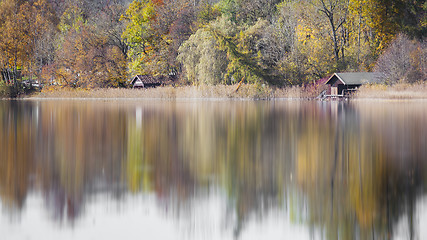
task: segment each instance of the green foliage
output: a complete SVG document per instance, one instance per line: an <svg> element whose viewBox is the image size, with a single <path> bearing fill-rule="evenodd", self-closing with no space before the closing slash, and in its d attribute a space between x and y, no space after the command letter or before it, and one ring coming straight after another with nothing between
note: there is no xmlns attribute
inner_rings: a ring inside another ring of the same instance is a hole
<svg viewBox="0 0 427 240"><path fill-rule="evenodd" d="M212 35L218 43L219 49L226 52L229 62L227 68L227 72L224 78L224 83L235 83L243 80L247 82L254 83L262 81L269 81L267 73L260 63L260 54L257 50L256 44L260 38L262 29L265 27L266 22L261 20L253 25L246 28L238 26L226 18L220 18L219 20L210 25L207 29Z"/></svg>
<svg viewBox="0 0 427 240"><path fill-rule="evenodd" d="M131 73L159 75L166 75L172 73L176 73L179 67L176 59L180 45L193 33L193 26L196 21L195 12L190 0L169 1L134 1L129 7L126 14L123 18L127 24L126 29L121 37L129 43L130 48L128 54L130 60L129 69Z"/></svg>
<svg viewBox="0 0 427 240"><path fill-rule="evenodd" d="M282 1L280 0L221 0L217 5L225 17L238 24L253 24L260 19L264 19L270 21L274 18L276 11L276 5Z"/></svg>
<svg viewBox="0 0 427 240"><path fill-rule="evenodd" d="M83 12L77 5L73 5L69 7L68 7L62 15L60 19L60 24L59 22L58 28L62 34L66 35L65 34L72 29L76 31L78 31L81 25L85 23L86 22L83 16Z"/></svg>
<svg viewBox="0 0 427 240"><path fill-rule="evenodd" d="M149 22L154 16L154 11L153 4L149 1L133 1L129 7L126 11L126 15L121 19L126 20L127 24L126 28L122 34L122 38L129 44L129 48L128 55L132 61L129 63L129 67L133 73L134 72L144 73L144 66L147 60L143 55L148 55L153 48L153 39L152 30Z"/></svg>
<svg viewBox="0 0 427 240"><path fill-rule="evenodd" d="M179 49L178 61L180 61L185 70L187 81L196 84L218 84L224 77L224 73L226 70L228 61L227 59L226 52L218 49L218 45L210 32L203 28L200 29L181 45Z"/></svg>
<svg viewBox="0 0 427 240"><path fill-rule="evenodd" d="M207 3L203 3L200 7L197 16L198 25L201 27L205 26L206 25L211 21L216 19L216 18L220 16L220 11L218 6L214 6Z"/></svg>
<svg viewBox="0 0 427 240"><path fill-rule="evenodd" d="M237 16L236 18L237 12L237 5L236 0L221 0L217 5L221 11L222 14L229 19L234 22L238 21L237 20Z"/></svg>

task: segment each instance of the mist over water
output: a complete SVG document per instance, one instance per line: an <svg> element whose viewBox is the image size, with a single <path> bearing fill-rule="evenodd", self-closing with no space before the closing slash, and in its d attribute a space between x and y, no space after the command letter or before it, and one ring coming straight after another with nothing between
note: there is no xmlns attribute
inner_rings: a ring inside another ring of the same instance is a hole
<svg viewBox="0 0 427 240"><path fill-rule="evenodd" d="M0 101L0 238L15 239L241 239L427 239L427 199L426 195L427 171L427 104L423 102L358 102L354 103L302 101L193 101L189 100L169 101Z"/></svg>

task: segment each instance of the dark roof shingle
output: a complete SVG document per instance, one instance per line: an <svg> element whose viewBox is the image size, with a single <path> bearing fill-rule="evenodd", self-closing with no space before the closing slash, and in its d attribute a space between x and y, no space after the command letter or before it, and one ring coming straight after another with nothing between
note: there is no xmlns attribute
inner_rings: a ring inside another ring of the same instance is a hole
<svg viewBox="0 0 427 240"><path fill-rule="evenodd" d="M333 80L335 76L336 77L346 85L359 85L373 83L380 83L380 81L378 77L378 73L366 72L348 72L346 73L335 73L330 77L326 83L326 84L330 84L331 80Z"/></svg>
<svg viewBox="0 0 427 240"><path fill-rule="evenodd" d="M150 75L137 75L132 79L131 84L133 85L137 79L141 80L142 83L147 84L157 84L161 82L156 78Z"/></svg>

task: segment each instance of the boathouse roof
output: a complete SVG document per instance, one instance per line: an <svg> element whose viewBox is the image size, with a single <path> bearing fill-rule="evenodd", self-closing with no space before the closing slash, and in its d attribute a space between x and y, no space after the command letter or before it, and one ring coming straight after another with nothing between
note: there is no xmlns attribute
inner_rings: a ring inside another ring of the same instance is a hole
<svg viewBox="0 0 427 240"><path fill-rule="evenodd" d="M329 84L332 85L337 81L339 81L343 83L341 84L348 85L360 85L372 83L379 83L378 73L368 72L348 72L344 73L334 73L328 80L325 84Z"/></svg>
<svg viewBox="0 0 427 240"><path fill-rule="evenodd" d="M159 83L159 81L154 77L150 75L137 75L132 79L131 84L133 85L139 80L141 83L146 84L152 84Z"/></svg>

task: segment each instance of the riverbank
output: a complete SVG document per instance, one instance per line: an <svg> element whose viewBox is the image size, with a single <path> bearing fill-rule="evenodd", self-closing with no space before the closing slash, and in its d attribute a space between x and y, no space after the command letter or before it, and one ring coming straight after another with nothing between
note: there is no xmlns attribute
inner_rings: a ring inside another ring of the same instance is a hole
<svg viewBox="0 0 427 240"><path fill-rule="evenodd" d="M315 99L325 87L301 87L297 86L282 88L276 88L265 85L243 84L239 87L236 85L222 85L210 86L206 85L198 86L180 86L176 87L168 86L155 88L141 89L110 88L106 89L90 89L54 87L45 88L40 92L36 92L30 95L21 96L21 98L28 99L45 99L49 98L64 99L74 98L89 99L178 99L182 98L203 99L215 98L224 99L277 99L281 98L292 99ZM355 94L352 99L355 100L370 100L374 99L393 100L408 100L427 99L427 83L418 83L416 84L396 84L392 86L382 85L366 85L361 87Z"/></svg>
<svg viewBox="0 0 427 240"><path fill-rule="evenodd" d="M91 99L104 98L133 99L131 98L154 99L197 98L221 98L244 99L265 99L280 98L303 99L313 98L318 93L299 86L283 88L275 88L265 85L243 84L239 87L236 85L224 85L210 86L206 85L198 86L183 86L175 87L169 86L144 89L129 89L119 88L97 89L83 89L63 88L57 87L45 88L40 92L24 97L28 99L47 98L86 98Z"/></svg>

